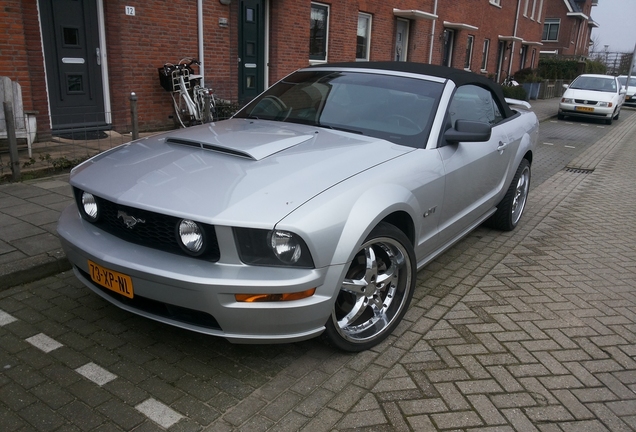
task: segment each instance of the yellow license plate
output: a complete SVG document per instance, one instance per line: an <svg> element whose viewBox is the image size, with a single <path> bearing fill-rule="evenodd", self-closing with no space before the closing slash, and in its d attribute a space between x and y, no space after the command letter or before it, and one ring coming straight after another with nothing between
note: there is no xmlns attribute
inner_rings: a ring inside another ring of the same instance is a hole
<svg viewBox="0 0 636 432"><path fill-rule="evenodd" d="M591 112L595 111L594 110L594 108L586 107L577 106L575 109L578 111Z"/></svg>
<svg viewBox="0 0 636 432"><path fill-rule="evenodd" d="M103 267L89 260L88 259L89 273L92 281L105 288L125 296L132 299L134 295L132 279L126 275Z"/></svg>

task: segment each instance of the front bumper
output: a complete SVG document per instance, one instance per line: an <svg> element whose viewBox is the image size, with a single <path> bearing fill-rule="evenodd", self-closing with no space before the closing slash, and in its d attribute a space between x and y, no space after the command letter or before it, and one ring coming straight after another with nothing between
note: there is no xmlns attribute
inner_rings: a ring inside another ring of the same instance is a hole
<svg viewBox="0 0 636 432"><path fill-rule="evenodd" d="M613 117L614 113L614 107L602 107L577 104L572 104L560 102L559 107L559 114L570 116L574 116L586 118L609 119Z"/></svg>
<svg viewBox="0 0 636 432"><path fill-rule="evenodd" d="M123 309L168 324L202 333L223 337L232 342L252 343L291 342L312 338L320 334L331 312L345 266L338 265L317 269L301 269L249 266L238 262L236 251L221 252L221 259L214 263L161 251L129 243L100 230L80 217L76 207L72 204L62 212L58 225L58 230L63 248L78 278L100 296ZM130 299L100 286L92 281L89 274L89 260L105 268L129 276L132 282L134 296ZM248 303L235 301L234 294L287 293L304 291L316 287L314 296L299 300L279 302ZM231 227L216 227L219 239L231 237Z"/></svg>

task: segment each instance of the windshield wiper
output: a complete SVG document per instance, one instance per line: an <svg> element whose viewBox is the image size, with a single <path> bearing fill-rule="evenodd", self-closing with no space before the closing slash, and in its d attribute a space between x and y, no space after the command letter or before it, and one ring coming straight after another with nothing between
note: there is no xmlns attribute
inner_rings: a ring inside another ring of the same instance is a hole
<svg viewBox="0 0 636 432"><path fill-rule="evenodd" d="M316 122L316 126L317 126L334 130L336 130L353 133L363 135L365 134L363 132L358 130L345 128L343 127L328 125L317 123Z"/></svg>

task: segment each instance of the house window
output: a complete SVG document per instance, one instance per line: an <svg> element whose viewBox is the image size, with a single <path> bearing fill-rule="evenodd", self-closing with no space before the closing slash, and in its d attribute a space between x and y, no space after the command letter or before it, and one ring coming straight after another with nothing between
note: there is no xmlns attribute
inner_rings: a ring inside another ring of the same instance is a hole
<svg viewBox="0 0 636 432"><path fill-rule="evenodd" d="M464 69L469 70L470 70L471 64L471 60L473 48L474 36L470 35L467 38L466 50L465 57Z"/></svg>
<svg viewBox="0 0 636 432"><path fill-rule="evenodd" d="M310 60L319 61L327 61L328 22L329 7L325 5L314 3L311 4L310 39L310 48L309 53Z"/></svg>
<svg viewBox="0 0 636 432"><path fill-rule="evenodd" d="M491 4L501 7L501 0L490 0L490 4Z"/></svg>
<svg viewBox="0 0 636 432"><path fill-rule="evenodd" d="M481 70L483 71L487 70L487 66L489 50L490 40L485 38L482 51L482 55Z"/></svg>
<svg viewBox="0 0 636 432"><path fill-rule="evenodd" d="M368 61L369 59L370 46L371 24L371 15L364 13L359 13L358 20L357 34L356 51L356 60L361 61Z"/></svg>
<svg viewBox="0 0 636 432"><path fill-rule="evenodd" d="M546 19L544 23L544 28L542 38L543 41L558 41L558 35L560 23L560 19Z"/></svg>

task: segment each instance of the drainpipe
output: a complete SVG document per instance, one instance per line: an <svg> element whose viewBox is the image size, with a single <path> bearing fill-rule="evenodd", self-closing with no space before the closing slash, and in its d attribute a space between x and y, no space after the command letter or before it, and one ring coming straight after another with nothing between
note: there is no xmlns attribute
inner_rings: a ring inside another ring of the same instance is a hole
<svg viewBox="0 0 636 432"><path fill-rule="evenodd" d="M521 5L521 0L518 0L517 8L514 27L513 36L515 39L517 36L518 24ZM512 72L512 67L514 56L516 42L514 38L512 41L510 58L509 63L508 72L508 76L510 76Z"/></svg>
<svg viewBox="0 0 636 432"><path fill-rule="evenodd" d="M204 49L203 38L203 0L197 0L197 7L198 39L198 59L200 62L199 73L202 77L200 83L201 87L205 87L204 81L205 71Z"/></svg>
<svg viewBox="0 0 636 432"><path fill-rule="evenodd" d="M429 56L428 63L431 64L432 62L433 48L435 37L435 33L436 21L438 20L434 19L432 23L431 39L429 49ZM438 0L435 0L433 14L437 16L437 12Z"/></svg>

